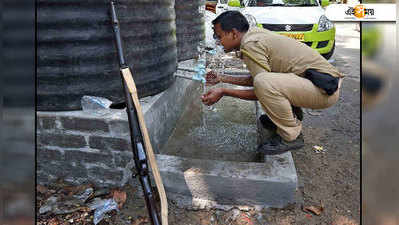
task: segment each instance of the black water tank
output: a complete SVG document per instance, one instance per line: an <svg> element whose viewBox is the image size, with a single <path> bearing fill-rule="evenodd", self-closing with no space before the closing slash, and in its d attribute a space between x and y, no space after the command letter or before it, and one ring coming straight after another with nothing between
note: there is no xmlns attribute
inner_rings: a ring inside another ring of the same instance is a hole
<svg viewBox="0 0 399 225"><path fill-rule="evenodd" d="M178 61L188 60L194 58L198 56L197 47L200 41L203 41L205 38L204 13L205 13L205 0L176 0L175 4L176 18L176 25L177 45ZM203 13L200 11L203 10Z"/></svg>
<svg viewBox="0 0 399 225"><path fill-rule="evenodd" d="M115 47L113 30L110 21L110 0L37 0L37 104L38 110L48 111L71 110L81 109L80 100L83 95L89 95L105 97L115 102L123 101L124 97L119 72L119 65ZM154 95L168 88L174 81L173 74L176 70L177 64L176 31L174 5L174 0L118 0L117 9L121 30L126 61L131 68L138 91L139 97Z"/></svg>

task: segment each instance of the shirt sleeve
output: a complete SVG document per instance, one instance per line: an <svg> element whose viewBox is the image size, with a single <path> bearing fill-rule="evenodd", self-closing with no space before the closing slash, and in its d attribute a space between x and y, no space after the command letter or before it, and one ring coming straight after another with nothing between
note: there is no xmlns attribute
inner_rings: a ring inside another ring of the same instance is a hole
<svg viewBox="0 0 399 225"><path fill-rule="evenodd" d="M247 67L253 77L260 73L265 72L271 72L269 61L269 58L267 50L257 42L249 42L240 48L243 50L241 54L242 54L243 60ZM244 51L248 53L250 56L246 55L248 54L243 53Z"/></svg>

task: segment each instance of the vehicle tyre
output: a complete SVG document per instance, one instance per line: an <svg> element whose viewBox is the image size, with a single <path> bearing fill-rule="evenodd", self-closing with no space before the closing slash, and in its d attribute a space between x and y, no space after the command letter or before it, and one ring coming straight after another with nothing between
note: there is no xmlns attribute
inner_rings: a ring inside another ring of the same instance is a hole
<svg viewBox="0 0 399 225"><path fill-rule="evenodd" d="M329 60L332 56L334 52L335 48L335 40L332 48L331 51L325 54L320 54L327 60Z"/></svg>

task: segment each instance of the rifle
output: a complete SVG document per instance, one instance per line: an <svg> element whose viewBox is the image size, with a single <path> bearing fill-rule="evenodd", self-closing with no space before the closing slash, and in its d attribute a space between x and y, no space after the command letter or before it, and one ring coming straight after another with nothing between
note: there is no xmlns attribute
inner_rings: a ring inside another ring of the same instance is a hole
<svg viewBox="0 0 399 225"><path fill-rule="evenodd" d="M128 116L133 154L135 164L143 190L147 208L153 225L168 225L167 217L168 215L167 200L163 184L158 169L145 123L138 97L136 86L129 67L125 62L120 31L119 23L115 8L116 0L110 0L111 8L112 23L119 60L120 68L120 73L122 80L125 97L127 105L126 109ZM161 208L162 224L156 209L156 202L154 194L152 190L151 182L149 176L149 167L148 169L147 159L149 160L154 178L159 194L161 202Z"/></svg>

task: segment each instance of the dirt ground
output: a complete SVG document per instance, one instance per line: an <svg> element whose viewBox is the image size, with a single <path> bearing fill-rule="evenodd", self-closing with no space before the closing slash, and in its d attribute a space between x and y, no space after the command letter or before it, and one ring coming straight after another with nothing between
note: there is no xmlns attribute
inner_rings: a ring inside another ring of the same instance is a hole
<svg viewBox="0 0 399 225"><path fill-rule="evenodd" d="M306 145L303 149L293 152L293 156L299 180L298 195L298 202L284 209L274 209L270 208L259 211L252 210L248 211L242 211L234 209L228 211L216 210L189 210L180 208L175 202L169 200L169 224L174 225L282 225L290 224L307 225L325 224L330 225L349 225L360 224L360 202L361 198L360 189L360 102L359 51L358 46L353 47L346 44L359 37L359 33L354 32L351 25L341 25L337 28L349 31L350 35L337 36L337 47L334 65L347 76L342 85L339 103L328 109L320 111L304 110L304 126L303 131ZM140 187L134 184L124 186L122 190L127 196L122 208L119 212L113 211L99 224L126 225L140 225L149 224L147 211ZM92 220L93 212L81 210L70 214L56 216L50 213L38 215L38 225L72 224L93 224ZM42 205L47 194L38 193L37 210ZM62 190L66 185L61 182L58 186L45 187L54 192ZM324 151L319 153L314 150L314 146L321 146ZM313 206L313 212L304 210Z"/></svg>

